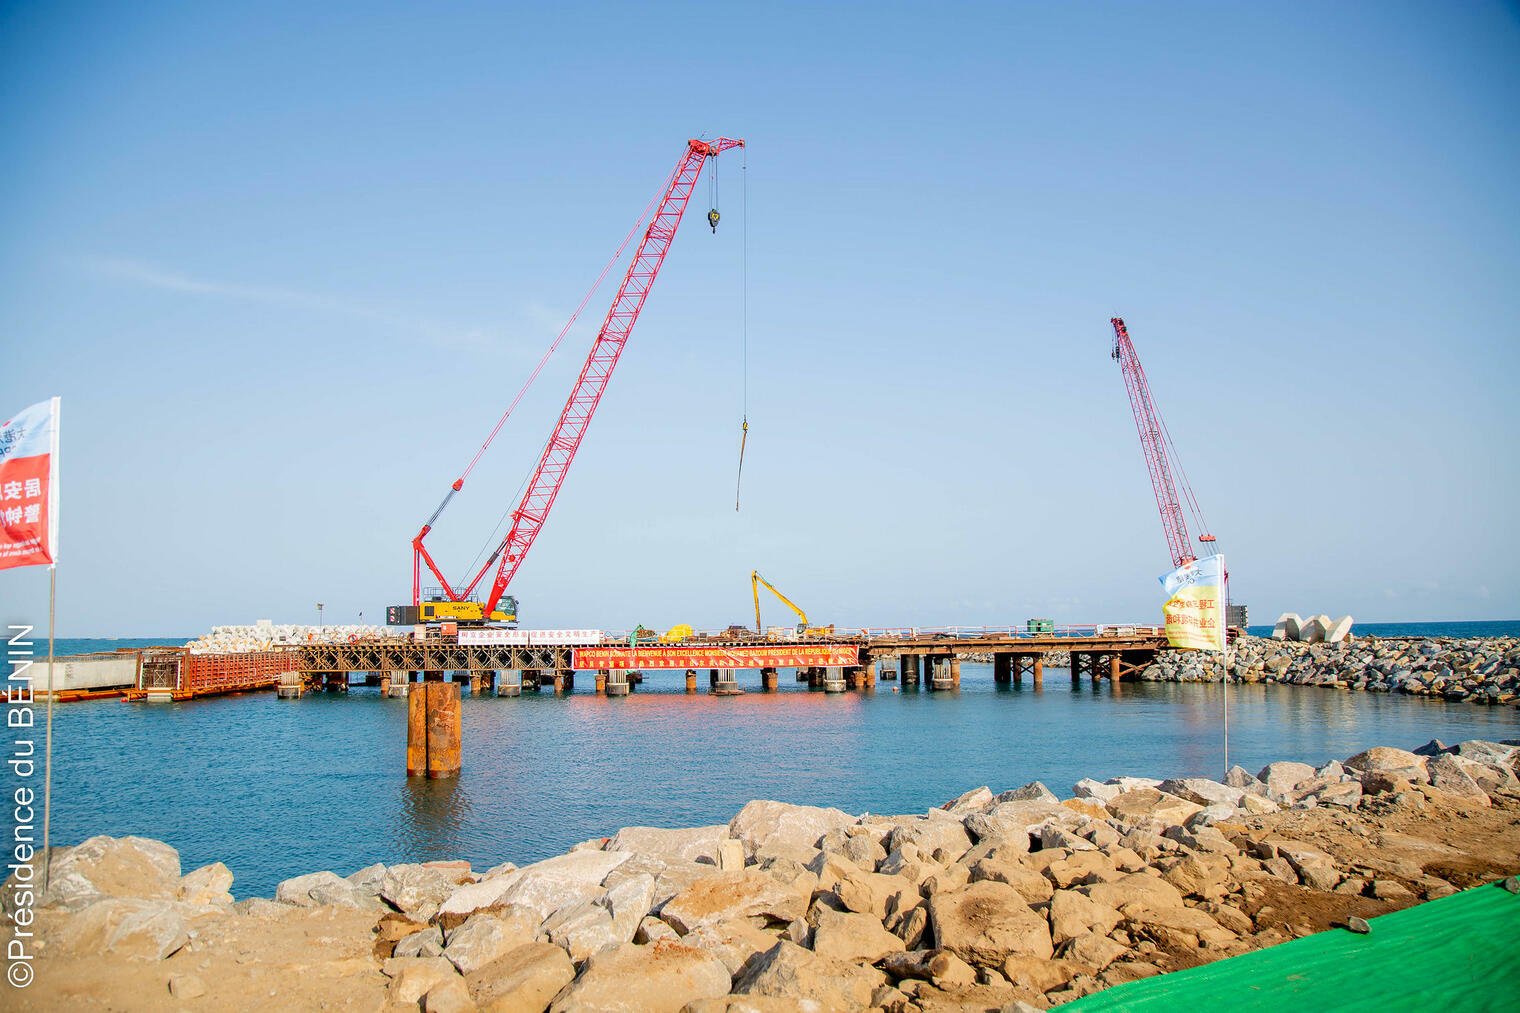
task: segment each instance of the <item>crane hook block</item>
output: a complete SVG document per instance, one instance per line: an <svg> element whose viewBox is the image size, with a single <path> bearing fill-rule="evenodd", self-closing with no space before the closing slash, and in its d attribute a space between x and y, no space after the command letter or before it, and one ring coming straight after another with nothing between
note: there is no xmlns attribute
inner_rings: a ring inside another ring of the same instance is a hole
<svg viewBox="0 0 1520 1013"><path fill-rule="evenodd" d="M721 217L717 209L713 208L708 212L707 219L714 234Z"/></svg>

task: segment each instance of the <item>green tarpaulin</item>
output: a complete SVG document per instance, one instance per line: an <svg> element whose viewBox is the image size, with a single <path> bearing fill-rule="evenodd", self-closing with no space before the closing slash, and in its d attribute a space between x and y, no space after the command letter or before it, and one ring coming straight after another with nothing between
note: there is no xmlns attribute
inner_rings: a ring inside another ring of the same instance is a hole
<svg viewBox="0 0 1520 1013"><path fill-rule="evenodd" d="M1222 1010L1235 1013L1341 1010L1349 1011L1438 1010L1443 1012L1520 1010L1520 898L1494 883L1369 920L1372 931L1365 935L1338 928L1196 968L1120 985L1061 1007L1062 1011L1101 1011Z"/></svg>

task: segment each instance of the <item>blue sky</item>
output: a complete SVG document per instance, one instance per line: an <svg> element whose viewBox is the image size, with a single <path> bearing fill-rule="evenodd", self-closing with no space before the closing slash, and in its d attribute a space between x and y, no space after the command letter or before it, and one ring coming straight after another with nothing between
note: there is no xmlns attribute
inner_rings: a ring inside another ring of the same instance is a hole
<svg viewBox="0 0 1520 1013"><path fill-rule="evenodd" d="M693 206L550 521L514 584L527 626L723 625L750 617L747 573L757 567L821 621L857 625L1154 620L1168 558L1117 366L1108 358L1110 315L1124 315L1201 502L1256 622L1290 609L1389 620L1520 616L1516 372L1520 364L1520 15L1498 3L845 5L389 5L51 4L0 9L0 415L57 393L65 400L60 624L63 635L193 634L213 624L274 620L375 618L410 592L409 541L693 135L748 137L750 438L742 512L732 510L740 395L741 186L736 152L719 164L723 225L714 237ZM458 574L513 501L611 297L598 296L432 539L441 561ZM0 574L4 619L45 618L45 572Z"/></svg>

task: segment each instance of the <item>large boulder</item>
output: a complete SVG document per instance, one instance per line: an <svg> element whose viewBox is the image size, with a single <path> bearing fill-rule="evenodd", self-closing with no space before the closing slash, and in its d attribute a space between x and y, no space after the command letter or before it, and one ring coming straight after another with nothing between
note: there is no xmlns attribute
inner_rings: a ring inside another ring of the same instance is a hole
<svg viewBox="0 0 1520 1013"><path fill-rule="evenodd" d="M1060 848L1067 851L1084 851L1095 850L1097 845L1073 831L1054 823L1046 823L1039 828L1039 838L1042 852Z"/></svg>
<svg viewBox="0 0 1520 1013"><path fill-rule="evenodd" d="M1450 751L1463 758L1514 770L1520 770L1520 746L1504 742L1497 742L1485 740L1466 740L1452 747Z"/></svg>
<svg viewBox="0 0 1520 1013"><path fill-rule="evenodd" d="M731 983L730 972L716 956L696 948L666 941L648 945L625 944L590 956L581 974L556 996L551 1009L557 1013L679 1013L688 1003L728 995Z"/></svg>
<svg viewBox="0 0 1520 1013"><path fill-rule="evenodd" d="M903 844L912 843L921 855L935 857L935 861L952 862L971 849L972 841L961 819L945 814L935 814L897 826L887 836L885 846L889 852L900 850Z"/></svg>
<svg viewBox="0 0 1520 1013"><path fill-rule="evenodd" d="M102 897L78 910L64 921L55 938L57 944L63 951L88 959L108 954L133 960L156 961L166 959L184 947L189 940L189 928L178 906L169 901L116 897Z"/></svg>
<svg viewBox="0 0 1520 1013"><path fill-rule="evenodd" d="M1096 850L1073 851L1069 856L1052 861L1043 868L1043 875L1057 888L1066 889L1078 884L1115 880L1121 875L1108 855Z"/></svg>
<svg viewBox="0 0 1520 1013"><path fill-rule="evenodd" d="M1389 774L1405 778L1414 783L1429 783L1425 758L1407 750L1381 746L1375 746L1347 759L1344 763L1344 767L1360 774Z"/></svg>
<svg viewBox="0 0 1520 1013"><path fill-rule="evenodd" d="M1222 804L1234 807L1239 805L1240 798L1245 792L1243 788L1237 788L1204 778L1186 778L1162 781L1159 790L1204 807Z"/></svg>
<svg viewBox="0 0 1520 1013"><path fill-rule="evenodd" d="M771 949L779 939L776 932L756 927L746 919L729 921L703 925L679 939L682 944L707 951L721 960L732 976L737 975L752 958Z"/></svg>
<svg viewBox="0 0 1520 1013"><path fill-rule="evenodd" d="M1360 803L1363 793L1363 787L1359 781L1354 779L1326 785L1317 790L1313 796L1320 806L1336 806L1347 809L1355 809Z"/></svg>
<svg viewBox="0 0 1520 1013"><path fill-rule="evenodd" d="M975 861L969 868L971 882L990 881L999 882L1012 887L1031 905L1049 901L1053 891L1052 881L1042 874L1019 861L1017 854L999 851Z"/></svg>
<svg viewBox="0 0 1520 1013"><path fill-rule="evenodd" d="M937 807L941 810L956 816L961 816L984 809L992 803L994 797L989 787L983 786L966 792L956 798Z"/></svg>
<svg viewBox="0 0 1520 1013"><path fill-rule="evenodd" d="M1003 975L1015 985L1042 993L1060 988L1077 976L1088 970L1084 965L1073 960L1063 959L1042 960L1038 958L1016 955L1008 958L1001 968Z"/></svg>
<svg viewBox="0 0 1520 1013"><path fill-rule="evenodd" d="M478 1008L470 996L467 986L463 978L456 977L437 984L424 995L421 1005L424 1013L475 1013Z"/></svg>
<svg viewBox="0 0 1520 1013"><path fill-rule="evenodd" d="M1266 795L1273 800L1281 802L1289 797L1295 788L1317 776L1317 771L1309 764L1290 761L1278 761L1268 765L1258 772L1257 779L1264 786Z"/></svg>
<svg viewBox="0 0 1520 1013"><path fill-rule="evenodd" d="M1154 788L1142 787L1122 792L1107 803L1106 807L1115 818L1127 824L1140 825L1151 823L1166 825L1182 825L1191 817L1201 810L1202 806Z"/></svg>
<svg viewBox="0 0 1520 1013"><path fill-rule="evenodd" d="M1442 792L1485 806L1492 804L1489 796L1469 769L1482 767L1472 761L1464 761L1454 754L1442 754L1428 760L1427 771L1431 785Z"/></svg>
<svg viewBox="0 0 1520 1013"><path fill-rule="evenodd" d="M1022 802L1038 802L1055 803L1059 801L1058 797L1041 782L1034 781L1017 788L999 793L995 798L995 803Z"/></svg>
<svg viewBox="0 0 1520 1013"><path fill-rule="evenodd" d="M1053 955L1053 945L1047 921L1033 911L1020 893L1010 885L984 879L960 890L937 893L928 899L929 920L937 947L950 951L975 966L997 967L1012 953L1050 959Z"/></svg>
<svg viewBox="0 0 1520 1013"><path fill-rule="evenodd" d="M1055 892L1051 900L1048 914L1052 941L1058 947L1091 931L1105 936L1120 922L1121 916L1117 910L1093 900L1089 897L1075 890L1063 889Z"/></svg>
<svg viewBox="0 0 1520 1013"><path fill-rule="evenodd" d="M416 1008L423 998L434 989L460 979L455 967L442 957L419 957L415 958L393 958L385 962L384 971L391 979L388 991L390 1002Z"/></svg>
<svg viewBox="0 0 1520 1013"><path fill-rule="evenodd" d="M1187 854L1165 871L1162 878L1184 894L1202 898L1210 898L1224 892L1224 881L1229 869L1228 861L1215 855L1203 854Z"/></svg>
<svg viewBox="0 0 1520 1013"><path fill-rule="evenodd" d="M824 835L830 830L855 824L859 820L837 809L790 804L767 800L754 800L745 805L729 824L729 835L744 842L746 853L750 858L769 845L795 849L816 848Z"/></svg>
<svg viewBox="0 0 1520 1013"><path fill-rule="evenodd" d="M432 925L404 936L395 942L392 956L400 958L417 957L439 957L443 956L444 939L442 930L437 925ZM418 924L407 919L407 924L412 925Z"/></svg>
<svg viewBox="0 0 1520 1013"><path fill-rule="evenodd" d="M1115 880L1093 884L1080 888L1095 902L1124 912L1132 906L1154 908L1179 907L1184 906L1183 896L1175 887L1156 876L1143 873L1132 873Z"/></svg>
<svg viewBox="0 0 1520 1013"><path fill-rule="evenodd" d="M1129 791L1141 788L1157 788L1161 783L1160 779L1124 775L1109 778L1103 783L1117 787L1122 791Z"/></svg>
<svg viewBox="0 0 1520 1013"><path fill-rule="evenodd" d="M1030 830L1049 820L1055 819L1059 820L1069 818L1072 814L1054 802L1046 800L1025 800L997 803L986 811L968 816L964 822L965 828L979 840L998 839L1015 842L1022 836L1025 841L1026 849Z"/></svg>
<svg viewBox="0 0 1520 1013"><path fill-rule="evenodd" d="M717 866L720 844L729 837L727 826L717 825L682 829L669 829L646 827L630 827L621 829L608 842L604 850L611 852L636 852L654 856L664 861L690 862L703 861Z"/></svg>
<svg viewBox="0 0 1520 1013"><path fill-rule="evenodd" d="M453 871L421 864L404 864L388 867L379 884L378 895L393 907L417 921L428 921L438 912L440 905L460 886L458 874Z"/></svg>
<svg viewBox="0 0 1520 1013"><path fill-rule="evenodd" d="M608 912L612 919L615 934L620 942L629 942L643 918L649 913L653 905L657 886L654 878L647 873L621 880L609 887L593 901Z"/></svg>
<svg viewBox="0 0 1520 1013"><path fill-rule="evenodd" d="M1303 885L1322 891L1332 890L1341 881L1334 859L1325 852L1297 841L1285 840L1272 840L1258 844L1258 848L1269 847L1276 852L1276 856L1287 860Z"/></svg>
<svg viewBox="0 0 1520 1013"><path fill-rule="evenodd" d="M481 1009L543 1012L561 990L574 979L575 969L564 949L551 943L529 942L512 949L466 976L466 982L472 997Z"/></svg>
<svg viewBox="0 0 1520 1013"><path fill-rule="evenodd" d="M1073 796L1080 799L1089 799L1097 801L1101 804L1109 801L1119 794L1122 790L1118 785L1110 785L1088 778L1084 778L1073 784Z"/></svg>
<svg viewBox="0 0 1520 1013"><path fill-rule="evenodd" d="M824 853L842 858L865 870L874 870L887 853L882 843L885 835L877 836L866 832L852 833L865 828L859 827L832 830L823 837L822 848ZM737 850L737 862L731 864L728 868L738 868L743 866L742 844L737 841L728 841Z"/></svg>
<svg viewBox="0 0 1520 1013"><path fill-rule="evenodd" d="M775 997L794 1003L797 1009L841 1010L862 1009L870 1006L874 990L886 981L886 976L874 968L837 960L810 951L783 939L769 950L753 959L735 982L733 990L738 995Z"/></svg>
<svg viewBox="0 0 1520 1013"><path fill-rule="evenodd" d="M1073 962L1096 971L1102 970L1115 960L1129 952L1128 948L1105 935L1095 931L1091 931L1074 938L1063 947L1063 957Z"/></svg>
<svg viewBox="0 0 1520 1013"><path fill-rule="evenodd" d="M610 889L626 881L647 875L653 877L655 888L651 907L657 910L673 896L699 880L724 870L711 864L679 859L666 860L645 852L630 852L627 860L615 868L602 882L603 887ZM719 847L739 846L741 859L736 868L743 869L742 848L738 841L726 840Z"/></svg>
<svg viewBox="0 0 1520 1013"><path fill-rule="evenodd" d="M632 853L588 850L557 856L475 884L455 889L438 908L439 921L447 921L466 913L512 904L517 904L535 911L542 920L561 907L597 896L601 891L601 885L611 872L630 859Z"/></svg>
<svg viewBox="0 0 1520 1013"><path fill-rule="evenodd" d="M483 912L472 916L448 934L447 943L441 955L452 963L461 974L468 975L492 963L511 951L534 941L538 928L526 918L502 917L495 914ZM519 913L525 909L514 909Z"/></svg>
<svg viewBox="0 0 1520 1013"><path fill-rule="evenodd" d="M1265 795L1266 787L1260 779L1237 764L1231 767L1227 772L1223 782L1226 786L1261 795Z"/></svg>
<svg viewBox="0 0 1520 1013"><path fill-rule="evenodd" d="M234 878L232 873L222 862L216 862L194 870L183 877L180 884L179 895L182 900L195 905L229 905L234 902L230 890Z"/></svg>
<svg viewBox="0 0 1520 1013"><path fill-rule="evenodd" d="M304 907L337 906L353 908L359 910L384 910L384 906L376 896L330 871L321 871L284 880L278 884L275 893L275 900L281 903Z"/></svg>
<svg viewBox="0 0 1520 1013"><path fill-rule="evenodd" d="M655 882L653 877L646 873L620 881L591 900L583 900L559 909L543 923L539 931L553 942L565 947L574 961L579 963L593 953L632 941L642 920L649 911L654 898Z"/></svg>
<svg viewBox="0 0 1520 1013"><path fill-rule="evenodd" d="M48 889L41 899L41 905L76 910L106 897L172 900L180 896L181 867L178 851L163 842L135 836L118 838L100 835L88 839L73 847L55 849L52 857Z"/></svg>
<svg viewBox="0 0 1520 1013"><path fill-rule="evenodd" d="M841 912L820 904L814 908L808 917L814 928L812 949L819 955L853 963L873 963L887 954L902 949L902 941L884 928L880 920L869 914Z"/></svg>
<svg viewBox="0 0 1520 1013"><path fill-rule="evenodd" d="M768 922L788 923L802 917L806 912L811 891L805 880L789 883L758 868L750 867L741 871L719 873L696 882L669 900L660 910L660 917L683 936L701 926L742 918L761 918Z"/></svg>
<svg viewBox="0 0 1520 1013"><path fill-rule="evenodd" d="M916 901L919 895L918 887L906 877L867 872L852 872L835 883L833 889L841 904L850 911L871 915L880 921L885 919L889 911L901 909Z"/></svg>
<svg viewBox="0 0 1520 1013"><path fill-rule="evenodd" d="M387 870L383 863L376 863L360 869L344 878L349 882L367 893L378 897L380 886Z"/></svg>
<svg viewBox="0 0 1520 1013"><path fill-rule="evenodd" d="M1131 936L1150 939L1167 949L1194 950L1202 943L1212 947L1223 947L1235 941L1237 935L1222 926L1202 910L1183 906L1156 908L1137 906L1125 909L1124 925Z"/></svg>
<svg viewBox="0 0 1520 1013"><path fill-rule="evenodd" d="M592 900L583 900L560 908L543 923L541 931L550 941L565 948L574 962L580 963L594 953L631 941L633 932L629 930L627 939L619 938L609 911Z"/></svg>

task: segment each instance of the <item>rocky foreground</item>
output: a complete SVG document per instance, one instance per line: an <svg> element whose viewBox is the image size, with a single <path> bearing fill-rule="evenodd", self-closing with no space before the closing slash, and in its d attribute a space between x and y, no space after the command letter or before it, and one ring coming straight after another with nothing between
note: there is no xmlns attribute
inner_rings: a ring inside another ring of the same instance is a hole
<svg viewBox="0 0 1520 1013"><path fill-rule="evenodd" d="M999 794L980 787L923 815L882 816L764 801L750 802L726 825L684 829L629 828L521 869L509 863L477 873L462 861L371 867L348 876L319 871L280 883L274 899L232 900L232 874L218 862L183 875L175 849L149 839L97 837L58 852L39 924L42 945L33 986L6 994L8 1008L292 1008L538 1011L991 1010L1047 1008L1116 984L1226 957L1441 896L1520 869L1520 747L1477 741L1410 751L1379 747L1321 767L1279 761L1253 775L1237 767L1224 779L1080 781L1064 801L1037 783Z"/></svg>

